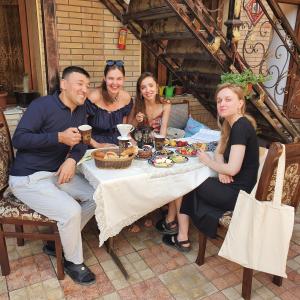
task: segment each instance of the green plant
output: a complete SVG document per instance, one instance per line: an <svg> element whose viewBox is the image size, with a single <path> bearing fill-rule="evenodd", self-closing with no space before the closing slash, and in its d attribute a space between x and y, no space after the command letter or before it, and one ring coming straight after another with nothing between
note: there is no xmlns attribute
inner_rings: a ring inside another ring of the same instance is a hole
<svg viewBox="0 0 300 300"><path fill-rule="evenodd" d="M265 76L262 74L257 74L253 73L251 69L247 69L240 73L225 73L221 75L221 83L230 83L240 85L244 90L246 95L249 95L249 85L255 85L253 84L263 83L271 78L269 77L271 76Z"/></svg>
<svg viewBox="0 0 300 300"><path fill-rule="evenodd" d="M168 81L167 86L169 86L169 87L173 86L173 73L170 71L168 75Z"/></svg>

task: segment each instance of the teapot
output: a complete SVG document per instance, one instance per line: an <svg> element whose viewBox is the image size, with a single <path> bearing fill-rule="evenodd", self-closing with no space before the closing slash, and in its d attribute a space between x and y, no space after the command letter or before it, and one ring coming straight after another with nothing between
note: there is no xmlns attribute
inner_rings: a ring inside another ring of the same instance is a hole
<svg viewBox="0 0 300 300"><path fill-rule="evenodd" d="M153 128L147 125L139 125L141 126L137 126L133 133L133 137L137 143L138 147L141 148L145 145L149 145L153 146Z"/></svg>

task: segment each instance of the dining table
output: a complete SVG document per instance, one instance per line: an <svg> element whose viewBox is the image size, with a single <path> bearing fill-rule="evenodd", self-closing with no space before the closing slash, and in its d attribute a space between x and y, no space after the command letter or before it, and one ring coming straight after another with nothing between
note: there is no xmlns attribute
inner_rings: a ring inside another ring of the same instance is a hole
<svg viewBox="0 0 300 300"><path fill-rule="evenodd" d="M215 176L215 172L200 162L197 157L189 157L185 163L174 163L171 167L165 168L159 168L155 167L146 159L133 159L132 164L127 169L107 169L97 168L93 159L90 159L90 155L93 150L88 150L82 161L78 166L78 171L83 174L90 184L94 187L95 191L93 196L96 204L95 217L100 231L99 236L99 248L106 241L108 251L126 278L129 276L113 249L113 237L117 235L123 228L130 225L142 217L177 198L186 194L194 189L209 177Z"/></svg>

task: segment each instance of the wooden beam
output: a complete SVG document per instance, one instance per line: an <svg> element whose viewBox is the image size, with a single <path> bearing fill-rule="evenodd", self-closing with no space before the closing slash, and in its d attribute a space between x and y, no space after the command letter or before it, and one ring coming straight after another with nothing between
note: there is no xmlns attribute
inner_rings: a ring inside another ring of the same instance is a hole
<svg viewBox="0 0 300 300"><path fill-rule="evenodd" d="M283 3L287 4L300 5L300 0L277 0L278 3Z"/></svg>
<svg viewBox="0 0 300 300"><path fill-rule="evenodd" d="M43 30L44 39L45 57L46 67L47 89L49 95L59 88L59 73L58 52L57 47L56 24L56 16L55 14L56 10L55 5L55 1L51 0L41 0L42 8Z"/></svg>
<svg viewBox="0 0 300 300"><path fill-rule="evenodd" d="M25 1L23 0L18 0L18 4L20 20L21 31L22 45L23 51L24 69L24 73L27 73L29 76L29 89L33 88L32 72L31 65L31 60L30 49L28 41L28 31L26 15L26 10Z"/></svg>

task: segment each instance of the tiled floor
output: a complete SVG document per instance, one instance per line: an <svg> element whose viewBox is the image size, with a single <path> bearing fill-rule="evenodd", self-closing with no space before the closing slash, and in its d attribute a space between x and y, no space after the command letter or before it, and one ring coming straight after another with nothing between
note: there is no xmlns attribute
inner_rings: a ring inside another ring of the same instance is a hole
<svg viewBox="0 0 300 300"><path fill-rule="evenodd" d="M50 258L42 252L42 241L27 241L24 247L17 247L14 239L7 240L10 259L11 273L8 277L0 276L0 300L5 299L103 299L107 300L124 299L211 299L241 299L241 289L242 269L237 265L217 256L221 241L208 241L206 264L200 267L194 263L197 251L197 231L192 228L191 237L193 244L193 250L187 254L183 254L165 246L161 242L161 236L152 228L148 229L142 226L142 231L136 235L125 230L115 239L115 245L117 252L130 276L128 280L125 279L103 247L98 248L97 230L94 223L90 222L83 232L84 244L85 263L96 273L97 283L91 286L85 287L73 283L67 275L63 281L58 281L55 274L56 263L54 258ZM300 208L296 217L293 237L290 248L287 268L288 278L283 280L282 288L271 283L271 276L267 274L256 272L253 279L252 299L282 299L287 300L300 299ZM153 214L153 220L157 219L158 215Z"/></svg>

